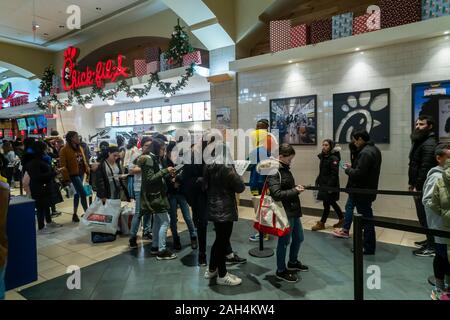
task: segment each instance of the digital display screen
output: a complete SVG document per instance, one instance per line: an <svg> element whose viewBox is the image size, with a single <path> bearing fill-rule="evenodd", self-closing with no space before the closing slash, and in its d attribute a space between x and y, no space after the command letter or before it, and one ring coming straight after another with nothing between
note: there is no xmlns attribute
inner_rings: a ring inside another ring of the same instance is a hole
<svg viewBox="0 0 450 320"><path fill-rule="evenodd" d="M23 118L19 119L17 119L18 130L20 131L25 130L27 130L27 124L25 119Z"/></svg>
<svg viewBox="0 0 450 320"><path fill-rule="evenodd" d="M37 121L37 125L38 129L43 129L47 127L47 120L43 115L39 115L39 117L38 115L36 119Z"/></svg>
<svg viewBox="0 0 450 320"><path fill-rule="evenodd" d="M192 104L183 104L182 107L182 121L184 122L188 122L193 120Z"/></svg>
<svg viewBox="0 0 450 320"><path fill-rule="evenodd" d="M182 109L181 105L173 105L172 108L172 122L174 123L178 122L182 122Z"/></svg>
<svg viewBox="0 0 450 320"><path fill-rule="evenodd" d="M200 102L198 103L194 103L193 106L193 120L196 121L203 121L205 117L204 106L204 102Z"/></svg>
<svg viewBox="0 0 450 320"><path fill-rule="evenodd" d="M156 108L152 108L153 124L157 124L162 122L162 112L161 107L154 107Z"/></svg>
<svg viewBox="0 0 450 320"><path fill-rule="evenodd" d="M31 118L27 118L28 128L30 130L38 129L37 128L36 121L34 117L29 117Z"/></svg>
<svg viewBox="0 0 450 320"><path fill-rule="evenodd" d="M171 123L172 121L172 106L166 106L162 107L162 123Z"/></svg>
<svg viewBox="0 0 450 320"><path fill-rule="evenodd" d="M148 109L144 109L144 124L152 124L153 122L153 115L152 117L153 110L150 108L146 108Z"/></svg>
<svg viewBox="0 0 450 320"><path fill-rule="evenodd" d="M104 118L105 116L105 127L111 127L112 123L112 114L110 113L105 113Z"/></svg>

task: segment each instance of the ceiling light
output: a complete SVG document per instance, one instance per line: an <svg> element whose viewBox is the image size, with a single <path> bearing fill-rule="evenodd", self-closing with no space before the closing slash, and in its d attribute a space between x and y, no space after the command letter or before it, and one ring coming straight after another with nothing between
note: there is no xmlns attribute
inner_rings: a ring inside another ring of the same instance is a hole
<svg viewBox="0 0 450 320"><path fill-rule="evenodd" d="M115 100L110 98L111 99L107 99L106 101L108 105L113 106L115 104Z"/></svg>
<svg viewBox="0 0 450 320"><path fill-rule="evenodd" d="M86 108L87 109L91 109L93 105L92 103L86 103L84 104Z"/></svg>
<svg viewBox="0 0 450 320"><path fill-rule="evenodd" d="M288 63L292 63L294 61L290 60L289 59Z"/></svg>
<svg viewBox="0 0 450 320"><path fill-rule="evenodd" d="M165 96L166 98L170 98L172 95L169 93L168 92Z"/></svg>
<svg viewBox="0 0 450 320"><path fill-rule="evenodd" d="M446 35L450 34L450 31L446 31L445 30L444 35Z"/></svg>
<svg viewBox="0 0 450 320"><path fill-rule="evenodd" d="M73 106L71 105L69 105L66 107L66 111L70 112L71 111L73 110Z"/></svg>
<svg viewBox="0 0 450 320"><path fill-rule="evenodd" d="M137 103L141 101L141 98L138 96L134 96L133 99L133 101Z"/></svg>
<svg viewBox="0 0 450 320"><path fill-rule="evenodd" d="M355 51L360 51L360 48L356 48Z"/></svg>

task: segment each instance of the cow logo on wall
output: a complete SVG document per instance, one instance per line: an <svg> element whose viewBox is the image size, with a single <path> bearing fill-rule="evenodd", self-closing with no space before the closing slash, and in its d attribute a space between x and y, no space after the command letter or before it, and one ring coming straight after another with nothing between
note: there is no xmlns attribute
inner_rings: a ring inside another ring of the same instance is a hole
<svg viewBox="0 0 450 320"><path fill-rule="evenodd" d="M1 85L0 84L0 89L1 97L4 99L8 98L11 95L12 91L12 86L11 82L7 82Z"/></svg>
<svg viewBox="0 0 450 320"><path fill-rule="evenodd" d="M349 143L351 140L351 134L354 129L365 129L370 135L372 141L376 143L390 143L390 89L381 89L375 90L347 93L333 94L333 128L335 141L339 143Z"/></svg>

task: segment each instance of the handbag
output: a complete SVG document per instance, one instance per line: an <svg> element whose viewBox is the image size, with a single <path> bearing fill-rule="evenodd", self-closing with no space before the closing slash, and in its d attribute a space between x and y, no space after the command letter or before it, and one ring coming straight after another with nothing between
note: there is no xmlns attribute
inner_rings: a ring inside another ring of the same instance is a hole
<svg viewBox="0 0 450 320"><path fill-rule="evenodd" d="M290 233L290 228L289 221L283 206L281 202L277 201L274 201L272 197L268 193L269 189L267 179L266 179L259 202L256 214L256 218L254 224L254 228L260 232L280 237L284 236ZM279 176L281 181L281 174L278 172Z"/></svg>
<svg viewBox="0 0 450 320"><path fill-rule="evenodd" d="M88 184L85 183L83 186L84 191L87 197L89 197L93 195L93 193L92 186Z"/></svg>

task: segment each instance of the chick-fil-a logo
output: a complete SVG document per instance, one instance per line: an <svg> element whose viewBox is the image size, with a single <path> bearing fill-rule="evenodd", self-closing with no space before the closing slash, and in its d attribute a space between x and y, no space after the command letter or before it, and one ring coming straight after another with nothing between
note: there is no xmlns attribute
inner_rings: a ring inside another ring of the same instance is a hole
<svg viewBox="0 0 450 320"><path fill-rule="evenodd" d="M129 77L128 68L122 66L123 56L119 54L117 58L117 63L110 59L105 62L101 61L97 62L95 72L88 66L83 72L76 69L79 50L74 47L68 47L64 52L64 63L62 71L62 83L64 90L68 91L79 88L91 86L95 84L98 88L102 88L105 81L115 82L120 77Z"/></svg>

